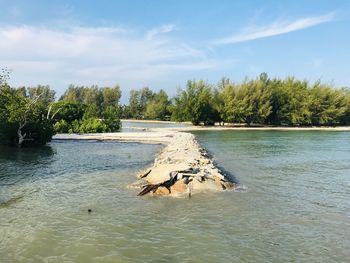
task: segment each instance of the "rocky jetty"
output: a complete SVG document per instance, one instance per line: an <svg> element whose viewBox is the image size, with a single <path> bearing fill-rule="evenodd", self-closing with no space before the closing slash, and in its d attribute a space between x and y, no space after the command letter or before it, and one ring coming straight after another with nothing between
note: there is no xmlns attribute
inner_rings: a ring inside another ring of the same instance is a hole
<svg viewBox="0 0 350 263"><path fill-rule="evenodd" d="M174 131L170 141L166 147L160 152L159 156L155 159L153 167L150 167L140 173L137 177L138 181L129 186L142 189L138 195L169 196L190 196L196 193L204 191L221 191L235 188L235 183L229 180L214 163L207 153L197 142L194 135L189 133Z"/></svg>
<svg viewBox="0 0 350 263"><path fill-rule="evenodd" d="M206 191L220 191L237 188L235 183L230 180L215 164L207 153L197 142L193 134L166 128L157 128L142 132L109 133L95 134L58 134L53 137L57 140L113 140L131 142L154 143L161 143L166 145L155 160L153 166L146 169L138 174L137 181L128 187L140 189L138 195L165 196L190 196L196 193Z"/></svg>

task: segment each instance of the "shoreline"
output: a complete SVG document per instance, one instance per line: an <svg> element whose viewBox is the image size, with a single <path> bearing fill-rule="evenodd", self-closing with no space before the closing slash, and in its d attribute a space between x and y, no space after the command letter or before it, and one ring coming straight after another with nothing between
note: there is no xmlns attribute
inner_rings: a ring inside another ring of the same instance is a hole
<svg viewBox="0 0 350 263"><path fill-rule="evenodd" d="M112 140L124 142L135 142L155 144L169 144L173 135L174 131L146 131L144 132L131 132L101 133L79 134L57 134L53 136L52 140L96 140L100 141L107 140Z"/></svg>
<svg viewBox="0 0 350 263"><path fill-rule="evenodd" d="M186 132L195 131L245 131L249 130L254 131L350 131L350 126L328 127L266 127L230 127L210 126L190 126L192 127L170 128L167 129L173 129Z"/></svg>
<svg viewBox="0 0 350 263"><path fill-rule="evenodd" d="M130 119L120 119L121 122L127 122L144 123L154 123L171 124L176 124L193 125L189 122L182 122L170 121L154 120L146 120Z"/></svg>
<svg viewBox="0 0 350 263"><path fill-rule="evenodd" d="M312 126L308 127L302 126L298 127L286 126L250 126L252 127L244 126L237 126L225 124L224 126L217 125L213 126L195 126L188 122L160 121L162 120L147 120L125 119L121 119L122 122L145 123L171 124L182 124L187 126L185 127L178 127L150 128L146 128L152 130L163 129L170 130L183 131L185 132L203 130L207 131L214 130L212 131L233 130L231 131L238 130L258 130L265 131L263 130L270 131L268 130L275 131L350 131L350 126ZM146 129L144 127L130 127L135 128Z"/></svg>

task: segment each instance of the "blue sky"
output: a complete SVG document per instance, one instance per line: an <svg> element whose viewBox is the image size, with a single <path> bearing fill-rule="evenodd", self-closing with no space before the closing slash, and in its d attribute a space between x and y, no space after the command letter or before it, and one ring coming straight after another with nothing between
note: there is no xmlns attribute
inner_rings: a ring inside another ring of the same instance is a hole
<svg viewBox="0 0 350 263"><path fill-rule="evenodd" d="M254 77L263 71L274 77L285 77L289 75L313 81L318 79L336 86L350 86L350 53L349 49L350 37L350 1L323 0L293 1L221 1L173 0L153 1L149 0L109 1L0 1L0 67L7 67L12 70L10 83L17 86L24 85L49 84L60 96L70 83L81 85L97 84L101 86L119 84L126 99L130 89L148 86L155 90L164 89L171 95L175 94L177 87L183 87L188 79L204 79L215 84L223 75L238 83L246 77Z"/></svg>

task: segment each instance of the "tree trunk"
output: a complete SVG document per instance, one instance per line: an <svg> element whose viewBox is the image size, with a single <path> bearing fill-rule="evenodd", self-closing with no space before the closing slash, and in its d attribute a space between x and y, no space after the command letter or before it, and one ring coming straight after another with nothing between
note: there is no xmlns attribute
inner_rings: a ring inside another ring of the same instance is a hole
<svg viewBox="0 0 350 263"><path fill-rule="evenodd" d="M25 140L26 134L27 133L22 134L22 130L23 128L26 124L26 122L22 123L19 126L18 131L17 129L18 141L18 147L21 147L24 140Z"/></svg>

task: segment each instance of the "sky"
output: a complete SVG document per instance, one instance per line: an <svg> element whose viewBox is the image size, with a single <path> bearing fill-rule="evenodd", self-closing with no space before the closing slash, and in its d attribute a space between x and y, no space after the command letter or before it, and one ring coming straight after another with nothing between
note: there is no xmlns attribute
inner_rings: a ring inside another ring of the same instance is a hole
<svg viewBox="0 0 350 263"><path fill-rule="evenodd" d="M10 85L17 86L50 85L60 97L69 84L109 86L120 85L123 95L122 100L126 100L131 89L137 89L147 86L154 90L165 89L169 95L174 95L177 89L185 87L187 80L204 79L211 83L215 83L225 76L238 83L246 78L255 78L262 72L267 72L269 76L283 78L291 76L312 81L320 80L336 87L350 86L350 1L346 0L271 1L195 0L140 0L90 1L44 0L8 1L0 0L0 68L7 68L11 70Z"/></svg>

